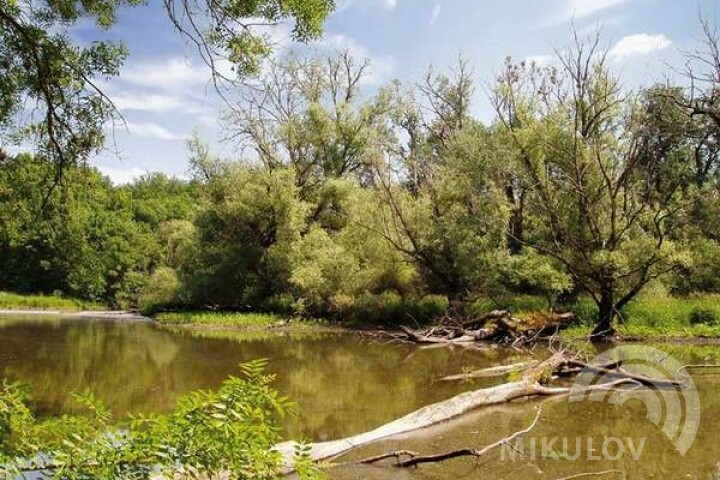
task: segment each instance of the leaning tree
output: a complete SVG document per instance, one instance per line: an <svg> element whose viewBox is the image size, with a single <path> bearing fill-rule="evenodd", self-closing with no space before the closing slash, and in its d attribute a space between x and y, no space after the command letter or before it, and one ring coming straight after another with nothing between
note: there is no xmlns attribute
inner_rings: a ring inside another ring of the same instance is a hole
<svg viewBox="0 0 720 480"><path fill-rule="evenodd" d="M611 333L613 319L649 282L678 267L680 258L677 246L670 239L671 230L681 227L687 206L686 187L690 162L685 161L689 152L682 137L672 136L654 116L659 105L657 97L650 91L626 93L607 67L607 56L599 48L599 36L585 42L576 37L574 47L558 56L558 65L549 67L509 62L498 81L493 98L498 116L497 130L507 138L503 154L513 163L528 195L526 202L526 232L518 240L561 263L579 288L591 296L600 310L594 335Z"/></svg>

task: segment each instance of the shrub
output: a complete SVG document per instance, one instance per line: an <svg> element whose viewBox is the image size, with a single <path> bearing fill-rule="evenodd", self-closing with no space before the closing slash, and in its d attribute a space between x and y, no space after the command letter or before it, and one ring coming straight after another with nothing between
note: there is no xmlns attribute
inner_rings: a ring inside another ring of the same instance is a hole
<svg viewBox="0 0 720 480"><path fill-rule="evenodd" d="M565 306L561 309L574 312L576 316L576 324L588 326L592 326L596 324L598 319L598 307L592 300L586 299L581 299L573 304Z"/></svg>
<svg viewBox="0 0 720 480"><path fill-rule="evenodd" d="M264 310L273 313L285 315L292 315L296 314L296 299L290 294L285 293L281 294L273 295L264 302Z"/></svg>
<svg viewBox="0 0 720 480"><path fill-rule="evenodd" d="M691 312L690 317L690 321L691 325L696 325L701 324L714 326L720 324L720 315L715 311L708 308L699 307L695 307Z"/></svg>
<svg viewBox="0 0 720 480"><path fill-rule="evenodd" d="M155 312L160 308L177 303L181 285L174 270L166 267L160 267L151 275L138 299L138 306L141 311L146 314L150 314Z"/></svg>
<svg viewBox="0 0 720 480"><path fill-rule="evenodd" d="M385 292L379 295L371 294L367 293L360 296L357 301L354 309L353 320L360 323L368 323L383 324L400 323L403 321L402 316L402 305L403 301L399 294L392 292Z"/></svg>
<svg viewBox="0 0 720 480"><path fill-rule="evenodd" d="M405 309L406 316L410 316L416 321L421 324L428 323L442 316L449 309L449 301L447 297L440 295L427 295L416 300L408 302Z"/></svg>

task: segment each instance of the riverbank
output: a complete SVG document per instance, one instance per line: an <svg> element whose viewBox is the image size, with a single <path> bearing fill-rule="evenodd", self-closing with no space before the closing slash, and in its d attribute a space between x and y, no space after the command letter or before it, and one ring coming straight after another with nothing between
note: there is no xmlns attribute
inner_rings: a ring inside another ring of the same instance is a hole
<svg viewBox="0 0 720 480"><path fill-rule="evenodd" d="M59 312L78 312L91 311L95 312L108 310L107 306L101 303L65 297L56 295L26 294L19 294L10 292L0 291L0 310L7 311L23 311L42 312L46 311Z"/></svg>
<svg viewBox="0 0 720 480"><path fill-rule="evenodd" d="M676 342L720 340L720 295L710 294L682 298L662 295L640 297L622 310L622 320L616 324L616 339L620 341L667 341ZM158 313L152 318L160 324L200 330L269 331L277 330L288 331L307 330L320 331L361 330L385 328L393 330L402 325L415 325L414 318L399 319L392 316L384 323L374 315L366 323L333 321L272 313L229 312L213 311L182 311ZM105 305L57 296L37 295L22 295L0 291L0 315L57 315L90 318L125 319L147 318L135 313L124 311L110 311ZM525 295L489 300L477 300L470 305L467 313L471 318L495 309L503 309L512 312L515 317L526 318L547 310L547 301L540 297ZM577 303L556 306L555 311L571 311L577 314L576 323L560 334L563 339L570 341L587 338L592 329L597 311L590 299L580 299Z"/></svg>

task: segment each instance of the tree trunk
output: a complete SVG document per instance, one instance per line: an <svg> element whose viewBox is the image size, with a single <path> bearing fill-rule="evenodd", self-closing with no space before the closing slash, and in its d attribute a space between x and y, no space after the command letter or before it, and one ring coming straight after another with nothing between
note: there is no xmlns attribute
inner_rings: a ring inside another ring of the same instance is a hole
<svg viewBox="0 0 720 480"><path fill-rule="evenodd" d="M611 285L602 289L600 299L598 306L599 310L598 315L598 324L592 333L592 337L605 337L613 334L612 323L615 314L614 289Z"/></svg>

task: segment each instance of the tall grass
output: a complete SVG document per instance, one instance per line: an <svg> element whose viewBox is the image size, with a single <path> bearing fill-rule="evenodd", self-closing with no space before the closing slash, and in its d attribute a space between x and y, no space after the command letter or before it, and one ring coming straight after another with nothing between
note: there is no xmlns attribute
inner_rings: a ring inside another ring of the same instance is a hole
<svg viewBox="0 0 720 480"><path fill-rule="evenodd" d="M720 295L713 294L684 297L676 297L661 295L640 297L629 304L621 311L622 317L618 322L617 329L622 336L635 336L648 338L671 337L720 337ZM589 300L583 300L572 308L578 315L578 326L566 332L566 336L571 337L582 336L589 332L594 323L597 309Z"/></svg>
<svg viewBox="0 0 720 480"><path fill-rule="evenodd" d="M96 302L86 301L63 297L55 295L26 295L0 291L0 309L35 310L51 310L68 311L72 312L86 310L107 310L106 306Z"/></svg>

